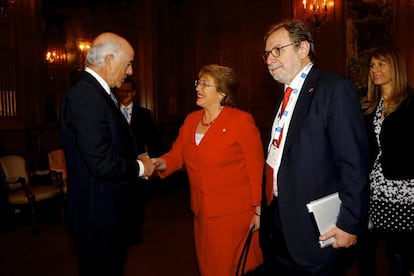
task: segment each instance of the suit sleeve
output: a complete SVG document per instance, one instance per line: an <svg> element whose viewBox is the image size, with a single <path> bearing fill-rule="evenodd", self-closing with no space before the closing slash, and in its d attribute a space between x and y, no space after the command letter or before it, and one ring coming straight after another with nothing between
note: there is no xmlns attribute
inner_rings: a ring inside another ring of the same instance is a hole
<svg viewBox="0 0 414 276"><path fill-rule="evenodd" d="M168 152L161 156L166 162L166 170L164 171L159 172L160 177L163 178L182 168L184 164L182 148L183 146L183 141L184 137L185 129L189 123L188 116L180 128L179 133L171 148Z"/></svg>
<svg viewBox="0 0 414 276"><path fill-rule="evenodd" d="M336 87L333 96L328 125L328 130L333 151L336 165L339 170L339 195L342 203L336 225L343 230L350 233L355 234L359 233L367 211L369 193L368 192L368 147L365 127L361 111L357 92L349 81L344 80Z"/></svg>
<svg viewBox="0 0 414 276"><path fill-rule="evenodd" d="M122 149L123 143L127 143L127 134L119 122L119 118L115 114L114 110L102 95L90 92L91 87L83 87L83 89L78 89L67 95L64 113L65 124L70 128L74 138L74 142L79 149L82 157L84 161L93 175L99 177L119 177L127 175L135 175L139 169L137 162L132 158L128 161Z"/></svg>

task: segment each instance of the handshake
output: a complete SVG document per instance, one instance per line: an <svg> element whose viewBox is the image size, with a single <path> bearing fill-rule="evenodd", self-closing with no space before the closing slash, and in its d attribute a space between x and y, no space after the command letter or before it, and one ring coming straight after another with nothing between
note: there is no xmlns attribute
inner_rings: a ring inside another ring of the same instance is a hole
<svg viewBox="0 0 414 276"><path fill-rule="evenodd" d="M144 167L144 172L141 177L147 180L152 176L154 175L154 171L156 170L161 171L166 169L166 163L164 159L160 158L150 158L147 153L145 153L138 156L138 161L139 159L142 163Z"/></svg>

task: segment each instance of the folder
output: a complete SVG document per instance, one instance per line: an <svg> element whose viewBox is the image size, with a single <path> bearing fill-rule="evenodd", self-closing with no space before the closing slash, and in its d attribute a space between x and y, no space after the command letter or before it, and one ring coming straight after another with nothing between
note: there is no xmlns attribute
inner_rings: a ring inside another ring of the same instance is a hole
<svg viewBox="0 0 414 276"><path fill-rule="evenodd" d="M310 202L306 205L311 216L314 221L318 236L328 231L335 225L339 211L341 203L338 193L334 193ZM335 242L335 238L332 237L327 240L323 241L319 241L321 248L323 248Z"/></svg>

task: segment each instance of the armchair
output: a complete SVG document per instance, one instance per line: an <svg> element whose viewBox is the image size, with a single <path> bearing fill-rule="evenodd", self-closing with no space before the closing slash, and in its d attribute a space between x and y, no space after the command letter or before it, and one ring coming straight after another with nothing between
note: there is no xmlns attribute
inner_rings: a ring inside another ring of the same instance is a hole
<svg viewBox="0 0 414 276"><path fill-rule="evenodd" d="M39 231L37 216L37 203L61 197L61 189L56 185L35 185L37 186L30 185L30 177L27 171L25 159L21 156L17 155L8 155L6 156L0 157L0 164L4 178L8 193L7 194L7 200L9 204L11 213L11 218L14 218L14 215L19 213L24 208L29 208L30 212L33 229L32 233L36 234L40 232Z"/></svg>

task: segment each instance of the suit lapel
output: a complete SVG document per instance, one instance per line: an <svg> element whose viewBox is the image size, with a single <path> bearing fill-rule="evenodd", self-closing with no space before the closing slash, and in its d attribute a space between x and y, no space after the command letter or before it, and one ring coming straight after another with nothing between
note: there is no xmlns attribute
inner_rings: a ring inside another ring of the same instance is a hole
<svg viewBox="0 0 414 276"><path fill-rule="evenodd" d="M97 92L102 96L109 106L115 110L118 110L118 113L121 113L118 106L115 104L111 97L94 77L89 73L85 71L83 71L82 74L82 76L86 78L88 81L90 83L95 87Z"/></svg>
<svg viewBox="0 0 414 276"><path fill-rule="evenodd" d="M141 124L136 120L140 117L138 116L136 116L138 111L136 106L134 102L132 105L131 114L131 118L130 125L131 127L136 125L140 126Z"/></svg>
<svg viewBox="0 0 414 276"><path fill-rule="evenodd" d="M85 78L94 86L96 87L96 91L102 96L108 105L114 112L115 116L117 116L120 120L121 124L124 124L124 127L128 127L130 135L133 137L132 131L127 121L121 111L119 107L114 102L111 97L100 84L91 74L85 71L81 72Z"/></svg>
<svg viewBox="0 0 414 276"><path fill-rule="evenodd" d="M200 145L203 144L208 143L212 138L214 141L214 137L218 134L216 133L221 133L225 127L226 123L231 116L232 110L232 109L227 107L223 107L223 109L220 113L216 120L210 127L206 133L201 141Z"/></svg>
<svg viewBox="0 0 414 276"><path fill-rule="evenodd" d="M288 151L292 143L293 138L297 133L299 129L301 124L306 117L308 113L310 106L311 101L313 97L317 91L317 80L319 76L319 71L317 68L313 67L310 72L302 87L300 94L293 113L289 127L289 130L287 134L284 150L284 153Z"/></svg>

